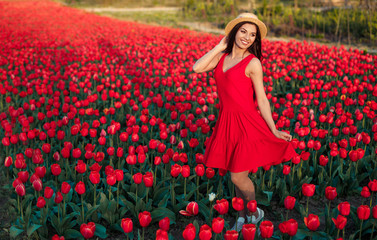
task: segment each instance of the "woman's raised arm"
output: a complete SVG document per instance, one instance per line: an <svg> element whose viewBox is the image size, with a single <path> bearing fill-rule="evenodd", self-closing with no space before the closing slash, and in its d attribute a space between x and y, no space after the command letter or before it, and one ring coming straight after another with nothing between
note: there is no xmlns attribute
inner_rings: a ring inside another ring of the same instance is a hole
<svg viewBox="0 0 377 240"><path fill-rule="evenodd" d="M227 45L226 41L227 41L225 36L220 42L220 43L216 45L213 49L208 52L203 56L201 58L197 60L193 67L193 71L197 73L201 73L204 72L209 71L215 68L219 61L223 51L225 50Z"/></svg>

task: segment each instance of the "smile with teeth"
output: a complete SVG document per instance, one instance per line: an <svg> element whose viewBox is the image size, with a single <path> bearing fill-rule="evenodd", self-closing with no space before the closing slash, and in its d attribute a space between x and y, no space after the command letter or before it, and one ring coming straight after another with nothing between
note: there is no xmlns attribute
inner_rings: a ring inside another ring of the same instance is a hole
<svg viewBox="0 0 377 240"><path fill-rule="evenodd" d="M244 45L248 45L249 42L247 41L241 40L241 41Z"/></svg>

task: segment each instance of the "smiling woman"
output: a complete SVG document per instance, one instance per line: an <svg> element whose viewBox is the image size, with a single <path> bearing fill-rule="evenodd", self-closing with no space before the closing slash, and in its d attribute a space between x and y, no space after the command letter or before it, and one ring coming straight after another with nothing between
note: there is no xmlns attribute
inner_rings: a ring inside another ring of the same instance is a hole
<svg viewBox="0 0 377 240"><path fill-rule="evenodd" d="M193 68L195 72L205 72L213 69L220 101L220 112L214 130L206 146L204 158L204 163L209 167L225 169L231 172L231 179L235 186L237 198L242 198L245 205L232 229L240 231L247 217L248 222L255 224L259 223L264 216L264 211L258 208L255 212L248 211L247 203L255 199L255 186L248 176L250 171L256 171L258 167L269 167L289 160L297 154L290 142L292 138L290 134L277 130L273 121L270 106L264 90L263 81L263 72L261 62L261 51L262 39L266 36L267 30L265 25L252 13L243 13L229 23L225 29L226 36L215 47L196 62Z"/></svg>

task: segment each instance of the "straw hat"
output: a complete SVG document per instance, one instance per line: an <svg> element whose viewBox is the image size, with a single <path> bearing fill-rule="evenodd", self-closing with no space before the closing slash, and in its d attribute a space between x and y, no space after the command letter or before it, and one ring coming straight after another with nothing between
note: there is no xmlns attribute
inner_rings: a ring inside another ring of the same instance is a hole
<svg viewBox="0 0 377 240"><path fill-rule="evenodd" d="M261 21L258 18L255 14L249 13L242 13L239 15L234 19L230 21L227 25L225 29L225 35L228 35L230 32L234 27L236 25L241 22L245 21L255 23L259 28L259 30L261 35L261 39L262 39L266 36L267 32L267 28L265 24Z"/></svg>

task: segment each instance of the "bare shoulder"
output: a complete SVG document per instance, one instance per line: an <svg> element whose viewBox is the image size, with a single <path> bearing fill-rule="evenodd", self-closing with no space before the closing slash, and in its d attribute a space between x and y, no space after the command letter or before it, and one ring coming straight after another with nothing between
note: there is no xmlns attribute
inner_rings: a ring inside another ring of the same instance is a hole
<svg viewBox="0 0 377 240"><path fill-rule="evenodd" d="M246 68L245 71L246 76L254 75L258 75L263 73L262 65L260 60L256 57L255 57L251 59Z"/></svg>

